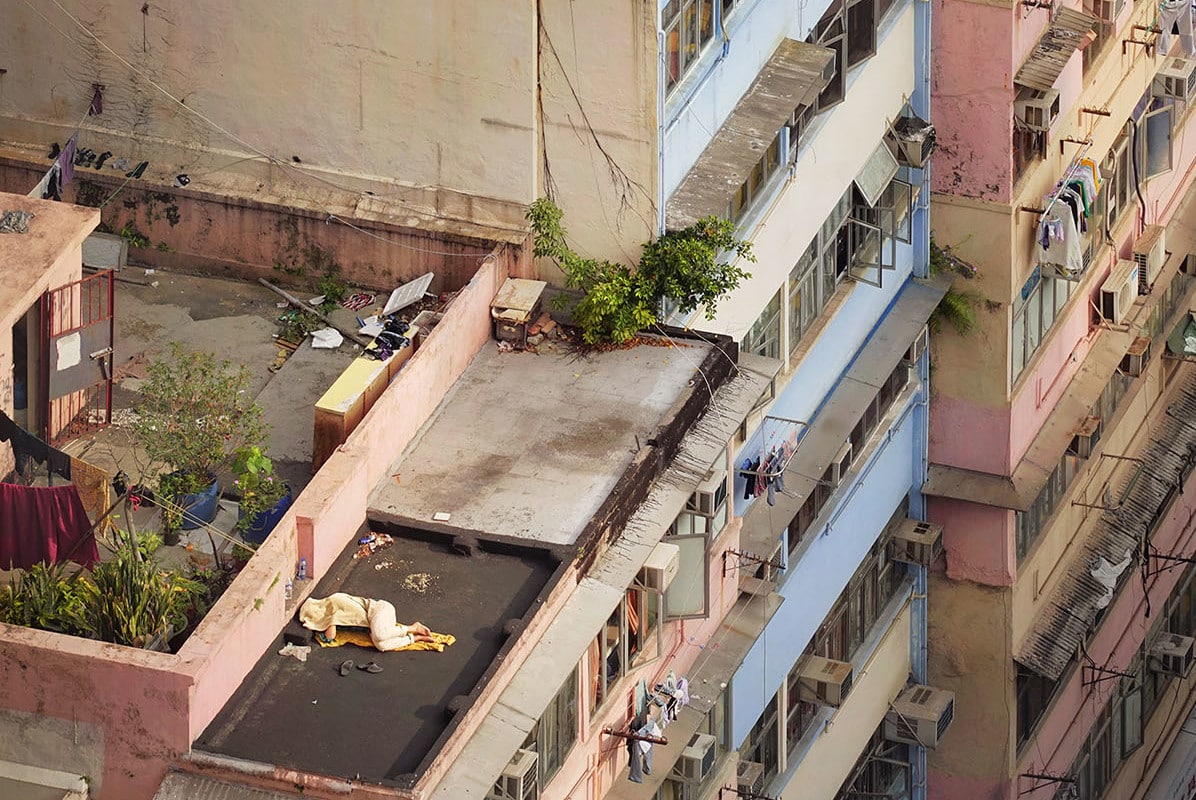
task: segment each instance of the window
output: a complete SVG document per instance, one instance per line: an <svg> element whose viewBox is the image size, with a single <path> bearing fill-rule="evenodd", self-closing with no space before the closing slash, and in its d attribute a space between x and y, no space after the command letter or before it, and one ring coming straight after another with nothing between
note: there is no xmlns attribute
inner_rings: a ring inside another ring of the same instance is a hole
<svg viewBox="0 0 1196 800"><path fill-rule="evenodd" d="M566 757L576 742L578 731L578 672L575 668L534 727L523 747L538 753L538 774L541 787L546 786L559 770Z"/></svg>
<svg viewBox="0 0 1196 800"><path fill-rule="evenodd" d="M749 733L740 751L740 760L760 763L764 765L764 779L766 783L778 774L779 764L778 699L775 695Z"/></svg>
<svg viewBox="0 0 1196 800"><path fill-rule="evenodd" d="M1013 183L1017 182L1028 167L1038 160L1044 158L1046 153L1046 132L1032 129L1026 126L1019 120L1014 118L1012 144L1013 166Z"/></svg>
<svg viewBox="0 0 1196 800"><path fill-rule="evenodd" d="M1115 27L1114 23L1124 7L1126 0L1084 0L1082 7L1085 12L1096 17L1099 21L1094 30L1096 37L1090 44L1082 48L1082 64L1083 74L1087 77L1090 70L1107 46L1115 37Z"/></svg>
<svg viewBox="0 0 1196 800"><path fill-rule="evenodd" d="M781 308L781 294L779 290L766 306L760 316L743 339L742 349L754 354L776 359L781 358L781 322L780 318Z"/></svg>
<svg viewBox="0 0 1196 800"><path fill-rule="evenodd" d="M1173 167L1172 134L1177 116L1174 98L1164 98L1154 97L1151 104L1152 108L1144 114L1141 126L1144 133L1141 137L1143 156L1141 162L1144 166L1146 179L1170 171Z"/></svg>
<svg viewBox="0 0 1196 800"><path fill-rule="evenodd" d="M1029 362L1071 296L1075 284L1066 280L1044 276L1040 267L1035 267L1021 291L1020 297L1015 298L1012 337L1011 370L1011 381L1015 382Z"/></svg>
<svg viewBox="0 0 1196 800"><path fill-rule="evenodd" d="M1124 671L1134 677L1122 678L1095 722L1070 771L1075 778L1079 796L1088 800L1096 800L1104 794L1121 763L1142 744L1142 706L1140 674L1143 668L1140 658Z"/></svg>
<svg viewBox="0 0 1196 800"><path fill-rule="evenodd" d="M666 91L672 91L685 73L696 63L702 51L713 39L715 22L714 0L671 0L661 12L661 26L665 33L666 61ZM729 4L722 0L722 5L725 9Z"/></svg>
<svg viewBox="0 0 1196 800"><path fill-rule="evenodd" d="M884 737L882 731L876 731L854 766L850 775L836 795L834 800L863 800L867 798L883 798L887 800L911 800L912 784L910 778L909 749L907 745L891 742Z"/></svg>
<svg viewBox="0 0 1196 800"><path fill-rule="evenodd" d="M1038 721L1048 708L1058 684L1016 663L1017 677L1017 746L1019 750L1029 739Z"/></svg>
<svg viewBox="0 0 1196 800"><path fill-rule="evenodd" d="M1101 166L1102 172L1105 178L1101 193L1105 198L1107 219L1106 226L1110 231L1114 229L1123 214L1131 207L1133 196L1132 166L1130 162L1130 137L1127 131L1123 131L1110 149Z"/></svg>
<svg viewBox="0 0 1196 800"><path fill-rule="evenodd" d="M649 643L659 627L661 594L633 586L629 587L620 603L609 617L606 624L589 649L590 672L593 683L590 695L590 710L594 711L601 706L610 695L617 680L626 672L628 665L635 666L646 652L658 652L658 648L649 649Z"/></svg>
<svg viewBox="0 0 1196 800"><path fill-rule="evenodd" d="M909 381L909 368L901 362L890 374L861 416L849 437L854 458L862 454L872 436L898 396ZM834 493L835 484L831 466L810 494L788 526L789 548L790 559L794 557L798 546Z"/></svg>
<svg viewBox="0 0 1196 800"><path fill-rule="evenodd" d="M783 128L773 140L753 169L746 180L730 199L726 216L730 221L738 221L763 194L770 180L782 168L782 139L786 135Z"/></svg>
<svg viewBox="0 0 1196 800"><path fill-rule="evenodd" d="M709 592L709 572L708 555L710 541L721 533L728 521L728 483L726 469L727 457L725 449L714 462L716 477L694 492L666 535L664 541L679 547L679 561L678 572L664 593L665 613L669 619L705 617Z"/></svg>
<svg viewBox="0 0 1196 800"><path fill-rule="evenodd" d="M1061 458L1032 504L1025 512L1016 512L1016 553L1019 564L1043 530L1078 473L1083 461L1079 457L1065 453Z"/></svg>
<svg viewBox="0 0 1196 800"><path fill-rule="evenodd" d="M728 493L725 469L721 481L717 481L693 493L687 502L685 508L673 523L667 535L677 536L700 535L716 537L727 524L727 499Z"/></svg>
<svg viewBox="0 0 1196 800"><path fill-rule="evenodd" d="M834 75L817 100L816 107L820 112L844 100L846 91L846 74L849 69L861 63L876 52L878 21L889 6L879 7L876 0L834 0L816 25L808 38L809 42L819 44L834 51Z"/></svg>

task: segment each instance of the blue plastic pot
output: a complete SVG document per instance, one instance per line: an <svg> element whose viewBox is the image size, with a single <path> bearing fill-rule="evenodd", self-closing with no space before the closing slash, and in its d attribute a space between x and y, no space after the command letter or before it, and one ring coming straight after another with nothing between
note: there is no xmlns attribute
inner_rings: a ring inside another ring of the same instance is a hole
<svg viewBox="0 0 1196 800"><path fill-rule="evenodd" d="M174 504L184 509L181 529L186 530L193 530L213 521L217 515L218 509L219 489L217 481L213 480L211 484L201 492L176 496L170 499Z"/></svg>
<svg viewBox="0 0 1196 800"><path fill-rule="evenodd" d="M242 539L250 543L261 544L293 504L293 495L288 485L286 494L271 508L257 514L241 534ZM239 519L243 519L245 514L241 514Z"/></svg>

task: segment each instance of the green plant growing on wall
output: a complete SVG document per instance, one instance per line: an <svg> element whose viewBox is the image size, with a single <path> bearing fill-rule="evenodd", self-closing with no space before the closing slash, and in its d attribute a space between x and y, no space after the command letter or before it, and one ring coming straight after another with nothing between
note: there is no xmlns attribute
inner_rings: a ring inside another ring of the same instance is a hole
<svg viewBox="0 0 1196 800"><path fill-rule="evenodd" d="M928 325L932 333L940 333L946 325L952 327L960 336L969 336L976 328L978 323L976 310L983 299L979 292L958 289L953 285L947 291L930 316ZM930 271L932 275L949 272L969 280L974 279L979 272L976 267L951 253L949 248L941 248L932 237L930 243Z"/></svg>
<svg viewBox="0 0 1196 800"><path fill-rule="evenodd" d="M587 344L628 342L639 331L656 323L658 306L663 297L675 302L682 314L704 307L706 319L714 319L717 303L751 275L736 265L737 260L755 261L750 243L736 238L732 222L710 216L685 229L668 233L644 245L635 269L619 263L582 257L569 247L561 209L548 198L538 198L525 213L534 234L534 256L551 259L563 270L567 287L582 291L583 296L571 311Z"/></svg>

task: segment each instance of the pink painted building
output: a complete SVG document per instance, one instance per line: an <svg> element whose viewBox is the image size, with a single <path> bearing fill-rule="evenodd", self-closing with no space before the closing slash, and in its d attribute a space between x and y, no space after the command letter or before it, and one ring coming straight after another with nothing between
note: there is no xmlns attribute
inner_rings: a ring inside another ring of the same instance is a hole
<svg viewBox="0 0 1196 800"><path fill-rule="evenodd" d="M1155 6L1121 2L1000 7L966 0L936 1L932 99L941 148L934 170L933 226L936 243L960 274L954 288L971 293L977 331L967 336L942 331L933 341L936 393L931 410L928 516L944 526L946 567L932 579L930 680L958 693L955 732L930 758L929 793L935 798L1142 798L1195 700L1189 671L1196 623L1192 616L1192 466L1196 461L1196 378L1186 340L1196 291L1189 254L1196 249L1190 102L1196 67L1174 35L1168 43L1155 27Z"/></svg>

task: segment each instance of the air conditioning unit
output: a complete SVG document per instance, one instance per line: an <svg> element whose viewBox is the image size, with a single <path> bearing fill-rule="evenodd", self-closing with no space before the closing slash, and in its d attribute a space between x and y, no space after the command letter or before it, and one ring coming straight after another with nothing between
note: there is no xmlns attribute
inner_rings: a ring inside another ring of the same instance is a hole
<svg viewBox="0 0 1196 800"><path fill-rule="evenodd" d="M853 452L851 440L847 440L836 454L828 468L826 475L826 481L836 488L841 482L851 465Z"/></svg>
<svg viewBox="0 0 1196 800"><path fill-rule="evenodd" d="M1103 319L1114 324L1121 324L1127 317L1138 293L1139 273L1140 271L1135 261L1120 259L1100 288L1099 312Z"/></svg>
<svg viewBox="0 0 1196 800"><path fill-rule="evenodd" d="M717 739L713 735L696 733L683 750L673 769L672 777L687 783L698 783L705 779L712 769L715 761Z"/></svg>
<svg viewBox="0 0 1196 800"><path fill-rule="evenodd" d="M1150 359L1151 340L1147 337L1137 337L1131 344L1119 367L1122 373L1135 377L1142 375Z"/></svg>
<svg viewBox="0 0 1196 800"><path fill-rule="evenodd" d="M1165 241L1165 227L1158 225L1148 225L1133 245L1132 259L1139 268L1138 293L1144 295L1149 293L1166 260Z"/></svg>
<svg viewBox="0 0 1196 800"><path fill-rule="evenodd" d="M1089 417L1074 431L1072 441L1068 448L1068 453L1083 458L1089 458L1099 441L1102 430L1102 421L1100 417Z"/></svg>
<svg viewBox="0 0 1196 800"><path fill-rule="evenodd" d="M660 541L655 547L640 570L637 582L644 588L654 592L664 592L667 588L679 570L679 555L680 549L678 545Z"/></svg>
<svg viewBox="0 0 1196 800"><path fill-rule="evenodd" d="M534 750L520 749L504 769L495 785L487 795L485 800L533 800L539 796L539 789L537 777L537 754Z"/></svg>
<svg viewBox="0 0 1196 800"><path fill-rule="evenodd" d="M1196 94L1196 60L1177 57L1168 57L1155 75L1152 86L1152 91L1155 96L1172 98L1187 101Z"/></svg>
<svg viewBox="0 0 1196 800"><path fill-rule="evenodd" d="M927 165L932 154L937 148L936 132L934 126L916 115L912 115L896 118L886 136L886 143L900 165L921 169Z"/></svg>
<svg viewBox="0 0 1196 800"><path fill-rule="evenodd" d="M1171 633L1163 632L1151 647L1151 666L1158 672L1163 674L1187 678L1196 662L1196 654L1193 649L1196 642L1192 637Z"/></svg>
<svg viewBox="0 0 1196 800"><path fill-rule="evenodd" d="M927 566L933 563L942 551L942 526L927 522L907 518L889 542L890 560Z"/></svg>
<svg viewBox="0 0 1196 800"><path fill-rule="evenodd" d="M919 333L906 352L903 359L909 366L915 366L928 347L929 334L928 329L925 325Z"/></svg>
<svg viewBox="0 0 1196 800"><path fill-rule="evenodd" d="M1019 94L1014 104L1016 117L1028 128L1039 131L1048 131L1060 113L1060 92L1054 89L1040 90L1025 88Z"/></svg>
<svg viewBox="0 0 1196 800"><path fill-rule="evenodd" d="M799 675L799 699L805 702L839 708L851 690L853 676L852 667L850 663L833 660L817 656L809 656L802 666Z"/></svg>
<svg viewBox="0 0 1196 800"><path fill-rule="evenodd" d="M955 696L954 692L921 685L914 685L905 689L892 704L884 719L884 737L891 741L921 746L934 750L942 740L953 718Z"/></svg>
<svg viewBox="0 0 1196 800"><path fill-rule="evenodd" d="M689 508L703 514L713 515L720 504L724 503L727 495L726 484L726 471L719 470L715 478L708 480L701 484L691 497L689 504Z"/></svg>
<svg viewBox="0 0 1196 800"><path fill-rule="evenodd" d="M740 761L737 766L737 787L741 795L756 796L762 795L764 790L764 783L765 767L762 762Z"/></svg>

